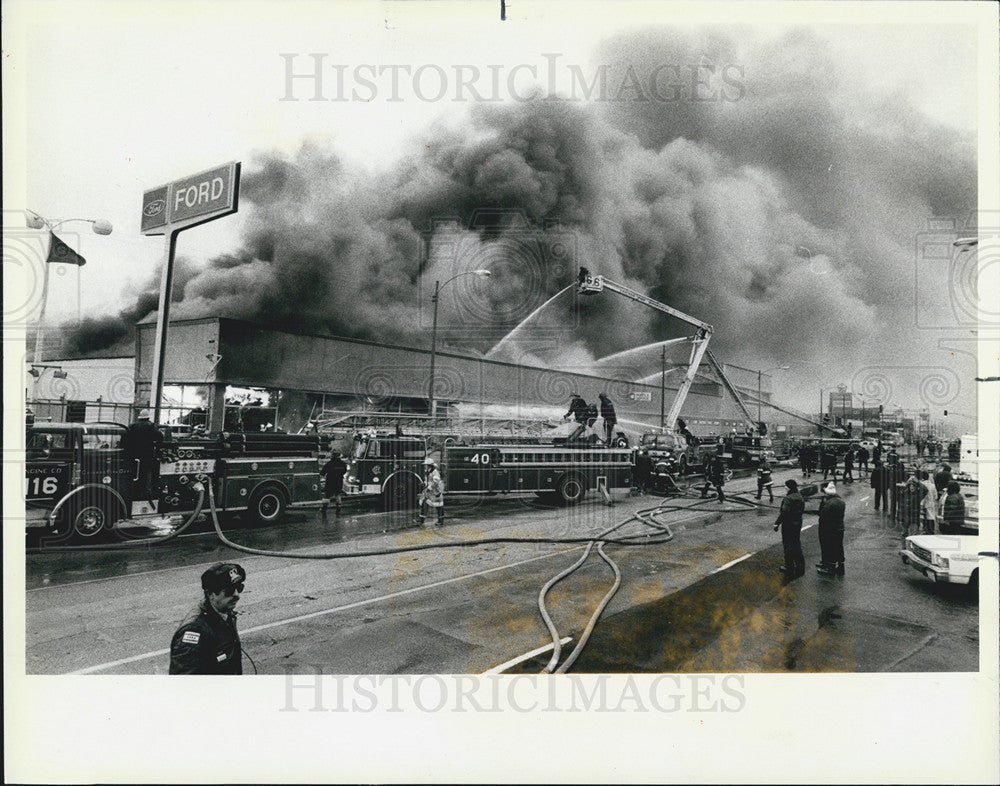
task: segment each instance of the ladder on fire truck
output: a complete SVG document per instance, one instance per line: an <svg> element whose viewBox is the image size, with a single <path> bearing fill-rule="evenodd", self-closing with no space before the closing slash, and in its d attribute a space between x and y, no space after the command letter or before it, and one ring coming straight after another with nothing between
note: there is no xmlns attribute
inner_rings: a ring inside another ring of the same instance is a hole
<svg viewBox="0 0 1000 786"><path fill-rule="evenodd" d="M714 328L706 323L621 284L614 282L599 275L592 275L587 268L581 267L578 279L578 293L585 295L597 294L606 289L667 314L697 328L696 334L691 337L692 347L686 372L664 421L664 428L669 432L673 432L681 410L703 359L707 359L724 387L739 407L749 428L756 431L758 426L740 394L724 372L722 365L707 348Z"/></svg>
<svg viewBox="0 0 1000 786"><path fill-rule="evenodd" d="M405 435L436 436L463 438L489 438L497 442L512 441L542 440L552 437L550 433L560 422L555 419L522 418L458 417L431 416L426 414L412 413L327 411L312 416L303 432L316 431L323 433L340 431L349 432L361 432L368 431L389 432L397 429Z"/></svg>

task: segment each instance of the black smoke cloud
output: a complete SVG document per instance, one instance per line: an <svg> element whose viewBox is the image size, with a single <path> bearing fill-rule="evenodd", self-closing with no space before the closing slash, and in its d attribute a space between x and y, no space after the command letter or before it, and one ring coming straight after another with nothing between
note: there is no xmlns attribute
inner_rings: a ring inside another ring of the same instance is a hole
<svg viewBox="0 0 1000 786"><path fill-rule="evenodd" d="M926 356L928 340L915 335L912 293L914 239L932 216L965 216L976 207L975 139L926 119L903 95L874 99L845 79L823 39L808 31L797 30L763 42L730 31L702 33L638 32L607 41L599 55L615 85L629 67L641 78L663 63L697 67L710 86L698 97L682 90L676 99L583 103L549 99L509 105L475 104L462 125L437 127L413 143L402 163L387 171L366 172L346 167L335 152L307 143L293 156L262 153L244 175L243 204L253 212L241 248L190 274L176 290L175 317L213 315L240 317L283 328L424 346L429 340L431 282L482 266L494 272L488 284L469 277L452 285L439 305L443 341L485 352L534 308L574 281L578 265L626 283L716 326L713 347L724 357L761 366L796 362L834 366L842 374L890 355ZM691 330L610 295L577 301L570 293L553 303L539 329L505 345L501 357L576 366L611 352ZM125 338L130 320L155 307L155 290L106 323L91 319L71 339L78 347ZM711 79L726 66L731 89L723 92Z"/></svg>

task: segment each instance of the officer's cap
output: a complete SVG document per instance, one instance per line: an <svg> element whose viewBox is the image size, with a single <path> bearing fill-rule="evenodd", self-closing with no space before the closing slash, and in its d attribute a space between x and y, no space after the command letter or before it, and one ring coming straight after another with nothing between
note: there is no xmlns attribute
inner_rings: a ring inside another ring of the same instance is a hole
<svg viewBox="0 0 1000 786"><path fill-rule="evenodd" d="M243 584L246 578L246 571L241 565L234 563L218 563L205 571L200 578L203 590L209 592L219 592L232 589Z"/></svg>
<svg viewBox="0 0 1000 786"><path fill-rule="evenodd" d="M147 419L147 420L151 418L151 412L147 409L141 409L137 415L137 419Z"/></svg>
<svg viewBox="0 0 1000 786"><path fill-rule="evenodd" d="M788 479L784 482L786 487L793 491L797 490L798 486L797 482L792 479Z"/></svg>

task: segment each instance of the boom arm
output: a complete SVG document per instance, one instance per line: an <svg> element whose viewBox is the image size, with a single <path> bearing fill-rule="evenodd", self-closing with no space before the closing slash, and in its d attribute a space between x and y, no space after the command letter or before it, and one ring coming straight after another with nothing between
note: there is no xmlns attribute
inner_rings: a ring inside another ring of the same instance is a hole
<svg viewBox="0 0 1000 786"><path fill-rule="evenodd" d="M707 348L714 328L706 323L623 285L606 279L601 275L594 276L585 268L581 267L578 280L578 294L596 294L606 289L653 308L683 321L697 328L697 333L692 339L693 344L686 372L675 399L666 417L664 426L672 431L691 387L703 357L707 354L709 360L724 386L739 406L748 424L756 429L757 425L739 393L725 374L721 365Z"/></svg>

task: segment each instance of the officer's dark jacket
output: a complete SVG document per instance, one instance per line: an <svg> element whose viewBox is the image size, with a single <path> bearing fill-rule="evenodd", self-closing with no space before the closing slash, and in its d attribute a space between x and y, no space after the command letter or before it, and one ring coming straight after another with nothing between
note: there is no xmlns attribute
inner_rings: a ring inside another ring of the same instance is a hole
<svg viewBox="0 0 1000 786"><path fill-rule="evenodd" d="M611 420L616 421L616 411L611 401L606 399L601 399L600 410L601 417L606 420Z"/></svg>
<svg viewBox="0 0 1000 786"><path fill-rule="evenodd" d="M788 493L782 500L778 517L776 523L785 526L797 525L801 527L803 514L805 506L804 497L797 491Z"/></svg>
<svg viewBox="0 0 1000 786"><path fill-rule="evenodd" d="M824 529L829 528L838 531L844 531L844 520L846 507L843 499L838 496L830 496L824 498L821 502L819 508L819 526Z"/></svg>
<svg viewBox="0 0 1000 786"><path fill-rule="evenodd" d="M207 600L202 600L185 619L174 635L171 644L169 674L242 675L242 653L240 641L236 628L235 616L231 614L225 619L210 607Z"/></svg>
<svg viewBox="0 0 1000 786"><path fill-rule="evenodd" d="M154 459L156 446L164 443L164 438L161 432L150 422L141 420L128 426L122 438L121 445L125 459L138 459L142 461L150 461Z"/></svg>

